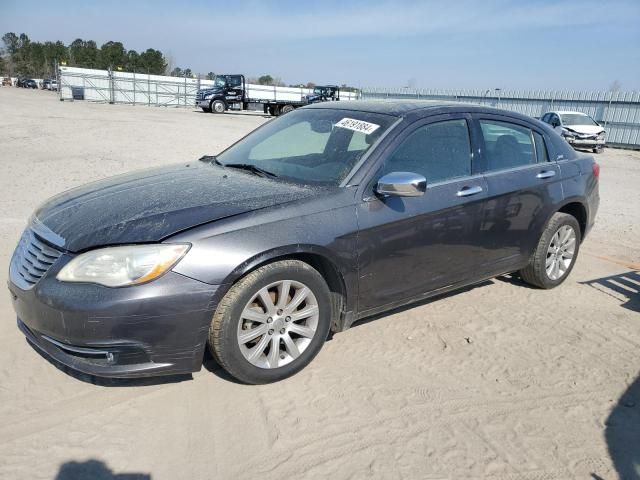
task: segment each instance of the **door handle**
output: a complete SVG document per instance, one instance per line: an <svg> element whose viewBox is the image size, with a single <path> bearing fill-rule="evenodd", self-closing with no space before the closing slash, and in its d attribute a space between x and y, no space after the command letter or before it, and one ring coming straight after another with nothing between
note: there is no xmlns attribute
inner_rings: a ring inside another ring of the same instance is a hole
<svg viewBox="0 0 640 480"><path fill-rule="evenodd" d="M543 170L536 175L536 178L541 179L551 178L551 177L555 176L556 172L553 170Z"/></svg>
<svg viewBox="0 0 640 480"><path fill-rule="evenodd" d="M483 191L482 187L478 186L474 186L470 187L466 186L457 192L457 196L460 197L464 197L474 195L482 192Z"/></svg>

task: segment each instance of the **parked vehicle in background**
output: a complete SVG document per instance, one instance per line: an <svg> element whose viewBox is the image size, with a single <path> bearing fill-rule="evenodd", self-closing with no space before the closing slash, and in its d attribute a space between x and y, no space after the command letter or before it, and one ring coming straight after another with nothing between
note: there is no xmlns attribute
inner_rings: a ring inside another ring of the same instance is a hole
<svg viewBox="0 0 640 480"><path fill-rule="evenodd" d="M276 116L288 113L297 108L308 104L333 100L339 100L339 88L335 86L316 87L313 95L307 96L299 95L297 98L295 93L285 93L271 86L247 86L244 75L235 74L233 75L216 75L213 86L199 90L196 96L196 106L200 107L204 112L223 113L234 106L241 110L249 110L251 105L262 106L264 113Z"/></svg>
<svg viewBox="0 0 640 480"><path fill-rule="evenodd" d="M599 202L598 185L599 168L591 156L577 153L546 124L517 113L464 104L433 102L324 102L305 107L267 123L215 157L203 157L201 161L127 174L66 191L37 208L11 259L9 287L20 330L43 354L79 371L99 376L128 377L191 372L200 370L206 344L228 373L247 384L278 381L298 372L318 354L331 328L335 333L349 328L356 320L486 280L497 275L519 271L524 282L549 290L565 281L576 262L581 242L593 226ZM369 355L385 355L382 342Z"/></svg>
<svg viewBox="0 0 640 480"><path fill-rule="evenodd" d="M307 95L304 97L307 103L310 104L329 101L340 101L340 90L338 86L315 86L312 94Z"/></svg>
<svg viewBox="0 0 640 480"><path fill-rule="evenodd" d="M590 116L581 112L569 111L552 111L544 114L541 118L542 121L552 126L557 133L564 137L567 142L575 148L582 149L590 149L595 153L600 153L605 145L605 129L601 126Z"/></svg>
<svg viewBox="0 0 640 480"><path fill-rule="evenodd" d="M46 90L57 90L57 81L54 79L45 79L41 84L41 89Z"/></svg>
<svg viewBox="0 0 640 480"><path fill-rule="evenodd" d="M19 77L16 83L17 88L18 87L25 88L37 89L38 85L36 81L32 79L24 77Z"/></svg>

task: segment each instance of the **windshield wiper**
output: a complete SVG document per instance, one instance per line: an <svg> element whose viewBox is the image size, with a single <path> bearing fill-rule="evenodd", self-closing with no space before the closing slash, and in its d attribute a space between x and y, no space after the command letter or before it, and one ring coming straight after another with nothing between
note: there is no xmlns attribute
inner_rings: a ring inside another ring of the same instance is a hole
<svg viewBox="0 0 640 480"><path fill-rule="evenodd" d="M230 168L235 168L245 170L253 173L263 177L270 177L274 178L278 176L274 173L269 171L261 168L255 165L246 163L228 163L224 164L217 162L222 166Z"/></svg>
<svg viewBox="0 0 640 480"><path fill-rule="evenodd" d="M218 160L216 156L210 155L205 155L201 157L198 160L205 163L214 163L214 164L222 166L223 164Z"/></svg>
<svg viewBox="0 0 640 480"><path fill-rule="evenodd" d="M224 167L235 168L240 169L251 172L260 176L266 177L270 177L274 178L278 176L274 173L251 164L245 163L232 163L226 164L219 161L216 156L210 155L204 155L198 160L206 163L210 163L218 165Z"/></svg>

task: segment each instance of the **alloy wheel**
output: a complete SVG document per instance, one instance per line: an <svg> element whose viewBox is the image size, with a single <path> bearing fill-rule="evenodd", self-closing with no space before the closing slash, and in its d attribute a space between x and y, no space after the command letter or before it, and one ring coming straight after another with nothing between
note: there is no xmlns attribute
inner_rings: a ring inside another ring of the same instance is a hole
<svg viewBox="0 0 640 480"><path fill-rule="evenodd" d="M556 232L552 238L548 248L545 266L547 276L554 281L558 280L564 276L573 262L576 245L576 234L572 226L568 225L562 225Z"/></svg>
<svg viewBox="0 0 640 480"><path fill-rule="evenodd" d="M257 291L244 308L238 323L237 334L238 345L243 356L252 364L260 368L271 369L281 367L290 363L299 357L307 348L316 334L319 318L319 311L317 299L309 287L300 282L289 280L283 280L271 284Z"/></svg>

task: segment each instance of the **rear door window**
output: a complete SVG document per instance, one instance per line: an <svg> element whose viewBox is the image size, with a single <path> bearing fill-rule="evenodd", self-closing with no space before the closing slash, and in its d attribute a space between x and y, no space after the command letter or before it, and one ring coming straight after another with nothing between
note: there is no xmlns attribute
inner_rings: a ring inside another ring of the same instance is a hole
<svg viewBox="0 0 640 480"><path fill-rule="evenodd" d="M485 148L485 171L495 171L519 167L537 163L532 130L522 126L506 122L483 119L479 121L484 140Z"/></svg>

